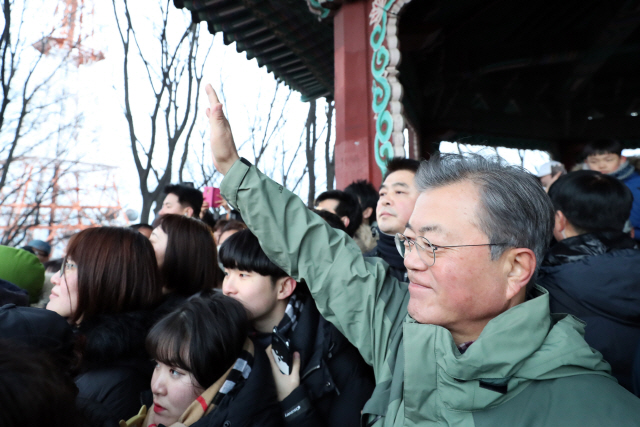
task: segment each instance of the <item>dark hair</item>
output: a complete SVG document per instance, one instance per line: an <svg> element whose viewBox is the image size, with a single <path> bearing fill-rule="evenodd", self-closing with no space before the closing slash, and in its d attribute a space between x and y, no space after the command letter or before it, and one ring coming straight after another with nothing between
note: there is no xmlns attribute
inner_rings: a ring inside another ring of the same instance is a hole
<svg viewBox="0 0 640 427"><path fill-rule="evenodd" d="M399 171L404 170L412 172L416 174L420 166L420 162L417 160L400 157L396 157L389 160L386 165L386 173L384 177L383 181L392 173Z"/></svg>
<svg viewBox="0 0 640 427"><path fill-rule="evenodd" d="M605 140L599 140L589 141L585 146L582 153L583 160L592 155L611 154L615 154L621 156L622 151L623 147L621 143L616 140L609 139Z"/></svg>
<svg viewBox="0 0 640 427"><path fill-rule="evenodd" d="M63 258L56 258L58 259L53 259L45 262L43 265L45 269L45 272L56 272L61 270L63 262Z"/></svg>
<svg viewBox="0 0 640 427"><path fill-rule="evenodd" d="M228 238L222 245L219 253L220 261L225 268L235 269L250 272L255 272L263 276L270 276L273 281L285 277L290 276L273 263L266 255L262 249L256 236L247 229L238 232Z"/></svg>
<svg viewBox="0 0 640 427"><path fill-rule="evenodd" d="M222 280L222 273L218 266L216 246L210 228L200 220L180 215L167 214L159 220L158 225L167 235L167 244L163 264L160 268L161 276L165 289L183 296L189 296L198 292L218 287Z"/></svg>
<svg viewBox="0 0 640 427"><path fill-rule="evenodd" d="M343 222L337 215L332 213L328 211L315 209L309 209L318 215L328 223L332 228L340 230L346 232L346 229Z"/></svg>
<svg viewBox="0 0 640 427"><path fill-rule="evenodd" d="M129 226L129 228L133 229L138 231L142 229L147 229L152 231L153 229L154 228L150 225L146 223L140 223L138 224L134 224Z"/></svg>
<svg viewBox="0 0 640 427"><path fill-rule="evenodd" d="M228 219L220 219L216 221L213 228L214 232L218 232L217 231L222 229L229 221Z"/></svg>
<svg viewBox="0 0 640 427"><path fill-rule="evenodd" d="M340 190L331 190L321 193L316 199L315 204L316 206L321 202L325 200L337 200L338 204L335 209L335 212L340 218L345 216L349 218L349 223L346 227L346 231L349 236L353 237L360 226L362 222L362 212L359 201L355 196Z"/></svg>
<svg viewBox="0 0 640 427"><path fill-rule="evenodd" d="M344 191L356 197L359 202L363 212L368 208L372 208L372 213L369 220L372 224L376 219L376 208L379 197L379 193L373 185L368 180L356 180L346 187Z"/></svg>
<svg viewBox="0 0 640 427"><path fill-rule="evenodd" d="M478 226L489 239L489 243L506 243L491 247L492 260L498 259L508 248L527 248L534 251L539 268L552 237L554 212L552 204L537 178L519 167L506 164L500 157L485 158L479 154L437 154L431 157L429 161L423 161L416 176L416 186L420 192L430 189L467 181L476 185L480 195L480 204L477 214ZM533 286L535 275L528 286Z"/></svg>
<svg viewBox="0 0 640 427"><path fill-rule="evenodd" d="M149 309L155 306L161 295L161 288L157 279L157 264L153 247L147 238L135 230L117 227L102 227L83 230L71 237L67 249L67 257L73 260L78 265L78 297L77 308L70 321L75 324L81 317L83 322L105 313L117 313Z"/></svg>
<svg viewBox="0 0 640 427"><path fill-rule="evenodd" d="M190 206L193 210L193 217L198 218L200 213L203 202L203 193L193 187L181 184L169 184L164 189L164 195L173 194L177 196L180 204Z"/></svg>
<svg viewBox="0 0 640 427"><path fill-rule="evenodd" d="M560 177L549 189L549 195L556 211L562 212L574 228L581 233L588 233L611 230L616 231L622 231L626 222L629 218L633 202L633 195L626 185L614 177L591 170L580 170Z"/></svg>
<svg viewBox="0 0 640 427"><path fill-rule="evenodd" d="M249 322L247 312L242 303L215 291L205 297L192 298L158 321L151 329L146 339L146 350L152 358L167 365L190 371L201 387L207 389L233 365L240 355L249 332Z"/></svg>
<svg viewBox="0 0 640 427"><path fill-rule="evenodd" d="M0 341L0 396L2 396L2 409L0 413L0 425L5 427L33 426L42 424L45 419L48 426L57 427L77 427L85 424L76 407L76 399L77 391L72 378L64 373L42 353L31 348L8 341Z"/></svg>
<svg viewBox="0 0 640 427"><path fill-rule="evenodd" d="M228 231L239 231L247 229L247 225L244 222L232 219L230 220L229 220L224 224L220 230L220 235L221 235Z"/></svg>

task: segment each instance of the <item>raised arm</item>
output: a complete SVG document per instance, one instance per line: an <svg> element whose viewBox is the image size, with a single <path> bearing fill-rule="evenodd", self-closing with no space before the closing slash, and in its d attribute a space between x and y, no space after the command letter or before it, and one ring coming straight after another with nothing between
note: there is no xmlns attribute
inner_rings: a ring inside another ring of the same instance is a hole
<svg viewBox="0 0 640 427"><path fill-rule="evenodd" d="M365 259L354 241L344 233L333 229L321 218L309 210L298 197L264 175L237 154L230 127L222 112L222 107L209 84L206 89L212 106L207 111L211 126L211 145L215 165L225 177L221 185L221 192L230 204L238 209L249 228L257 237L264 251L273 262L298 281L305 280L322 315L339 329L360 351L366 361L375 366L374 360L383 360L389 341L394 339L406 314L408 295L406 286L387 274L388 265L377 258Z"/></svg>

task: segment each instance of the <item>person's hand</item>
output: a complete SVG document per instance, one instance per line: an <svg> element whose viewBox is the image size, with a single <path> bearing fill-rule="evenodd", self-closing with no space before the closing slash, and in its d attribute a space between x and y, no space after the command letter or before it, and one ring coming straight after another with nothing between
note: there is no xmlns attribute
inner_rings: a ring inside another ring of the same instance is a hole
<svg viewBox="0 0 640 427"><path fill-rule="evenodd" d="M207 201L203 201L201 208L200 215L199 215L201 220L209 209L209 204Z"/></svg>
<svg viewBox="0 0 640 427"><path fill-rule="evenodd" d="M225 209L226 212L230 212L231 210L226 200L219 194L217 194L214 199L214 203L217 207L221 207Z"/></svg>
<svg viewBox="0 0 640 427"><path fill-rule="evenodd" d="M300 355L298 352L294 352L290 375L284 375L278 367L272 353L272 347L270 344L266 349L267 356L269 358L276 387L278 399L279 401L283 401L292 392L300 385Z"/></svg>
<svg viewBox="0 0 640 427"><path fill-rule="evenodd" d="M214 166L224 176L231 167L239 158L232 134L230 126L223 112L223 106L219 101L216 93L210 84L207 84L205 88L211 107L206 109L206 114L209 119L210 125L210 140Z"/></svg>

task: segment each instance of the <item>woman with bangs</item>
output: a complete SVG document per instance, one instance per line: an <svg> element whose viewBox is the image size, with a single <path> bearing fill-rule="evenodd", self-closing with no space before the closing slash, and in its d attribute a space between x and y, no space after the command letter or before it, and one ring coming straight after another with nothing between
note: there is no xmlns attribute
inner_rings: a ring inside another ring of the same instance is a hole
<svg viewBox="0 0 640 427"><path fill-rule="evenodd" d="M79 375L74 379L78 389L78 404L94 426L111 425L135 410L135 400L143 390L147 389L153 368L145 352L144 341L149 328L153 322L153 312L161 295L161 289L157 281L157 266L152 246L146 238L135 230L111 227L85 229L70 239L61 271L51 279L53 285L47 309L56 312L73 325L82 347L82 361Z"/></svg>
<svg viewBox="0 0 640 427"><path fill-rule="evenodd" d="M283 425L273 383L270 376L269 362L262 353L255 354L252 341L247 338L249 326L246 310L239 302L218 293L214 293L201 297L195 297L185 302L154 325L146 339L146 349L156 362L151 384L151 390L143 395L144 405L138 414L120 425L141 427L172 426L220 427L227 426L255 426L274 427Z"/></svg>
<svg viewBox="0 0 640 427"><path fill-rule="evenodd" d="M166 313L186 299L200 292L205 292L221 286L223 277L217 261L217 251L210 228L200 220L180 215L167 214L158 219L158 224L151 234L150 241L153 246L158 264L164 297L161 311Z"/></svg>

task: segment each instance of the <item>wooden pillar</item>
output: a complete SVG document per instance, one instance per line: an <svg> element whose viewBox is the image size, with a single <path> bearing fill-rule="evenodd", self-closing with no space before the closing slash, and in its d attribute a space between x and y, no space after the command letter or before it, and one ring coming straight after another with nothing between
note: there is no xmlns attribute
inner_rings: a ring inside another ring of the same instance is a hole
<svg viewBox="0 0 640 427"><path fill-rule="evenodd" d="M381 173L376 163L373 145L374 139L371 82L371 59L369 39L367 1L344 2L333 19L334 31L335 78L336 136L335 155L336 188L343 189L353 181L359 179L367 179L377 188L381 182Z"/></svg>

